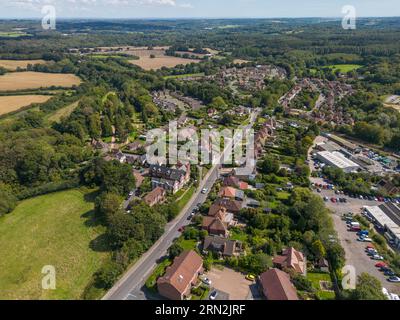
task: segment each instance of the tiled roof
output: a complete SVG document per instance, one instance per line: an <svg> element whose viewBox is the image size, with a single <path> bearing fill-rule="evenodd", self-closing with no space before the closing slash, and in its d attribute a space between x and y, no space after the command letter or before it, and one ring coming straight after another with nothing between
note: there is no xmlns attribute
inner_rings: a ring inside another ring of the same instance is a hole
<svg viewBox="0 0 400 320"><path fill-rule="evenodd" d="M290 280L290 276L286 273L278 269L272 269L265 272L260 276L260 280L263 290L265 297L269 300L299 300L296 290Z"/></svg>

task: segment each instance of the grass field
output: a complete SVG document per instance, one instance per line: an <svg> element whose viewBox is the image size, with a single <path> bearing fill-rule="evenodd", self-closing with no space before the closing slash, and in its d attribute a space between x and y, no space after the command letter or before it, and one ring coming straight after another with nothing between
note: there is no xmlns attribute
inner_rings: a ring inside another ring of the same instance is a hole
<svg viewBox="0 0 400 320"><path fill-rule="evenodd" d="M78 106L79 102L80 101L78 101L69 105L58 110L49 116L48 119L51 122L56 122L60 121L62 117L68 117L75 109Z"/></svg>
<svg viewBox="0 0 400 320"><path fill-rule="evenodd" d="M90 280L93 273L97 270L106 254L101 252L96 252L90 248L93 240L97 238L104 230L95 224L93 217L93 194L85 190L68 190L22 201L12 213L0 218L0 299L79 299L85 287ZM56 290L43 290L41 286L42 276L41 271L44 265L51 265L55 267L56 273Z"/></svg>
<svg viewBox="0 0 400 320"><path fill-rule="evenodd" d="M179 79L193 77L203 77L206 75L203 73L195 73L193 74L174 75L166 76L165 75L164 79Z"/></svg>
<svg viewBox="0 0 400 320"><path fill-rule="evenodd" d="M0 67L2 67L8 70L13 71L17 70L18 67L23 69L27 68L28 64L34 65L35 64L43 64L48 63L44 60L0 60Z"/></svg>
<svg viewBox="0 0 400 320"><path fill-rule="evenodd" d="M7 73L4 75L0 76L0 91L10 91L21 90L34 89L45 88L53 86L60 87L71 87L74 85L79 85L81 81L78 77L72 74L55 74L51 73L31 72L16 72L12 73Z"/></svg>
<svg viewBox="0 0 400 320"><path fill-rule="evenodd" d="M129 62L138 66L145 70L155 70L160 69L163 67L171 68L181 64L184 65L192 63L196 63L200 62L200 60L180 58L180 57L167 56L163 56L152 58L149 57L151 56L145 56L147 57L142 57L141 56L139 60L129 60Z"/></svg>
<svg viewBox="0 0 400 320"><path fill-rule="evenodd" d="M12 38L16 38L24 36L28 36L30 35L25 32L17 31L12 31L8 32L0 32L0 37Z"/></svg>
<svg viewBox="0 0 400 320"><path fill-rule="evenodd" d="M325 67L327 67L335 71L335 72L338 71L342 73L346 73L351 71L356 70L362 67L361 65L353 64L340 64L336 65L329 65Z"/></svg>
<svg viewBox="0 0 400 320"><path fill-rule="evenodd" d="M34 103L43 103L49 100L53 96L45 95L21 95L19 96L0 96L0 115L15 111L23 107L28 106Z"/></svg>

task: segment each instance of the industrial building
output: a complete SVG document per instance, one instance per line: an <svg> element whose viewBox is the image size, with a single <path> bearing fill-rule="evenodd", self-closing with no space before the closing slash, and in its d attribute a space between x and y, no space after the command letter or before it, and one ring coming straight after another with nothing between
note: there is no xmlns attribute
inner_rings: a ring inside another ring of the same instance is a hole
<svg viewBox="0 0 400 320"><path fill-rule="evenodd" d="M379 206L368 206L364 207L365 213L374 221L375 225L379 228L384 232L385 238L392 242L394 247L400 250L400 207L392 203L386 203Z"/></svg>
<svg viewBox="0 0 400 320"><path fill-rule="evenodd" d="M351 172L359 169L360 167L358 164L345 157L342 153L336 151L332 152L327 151L317 152L317 159L326 164L333 167L341 169L346 172Z"/></svg>

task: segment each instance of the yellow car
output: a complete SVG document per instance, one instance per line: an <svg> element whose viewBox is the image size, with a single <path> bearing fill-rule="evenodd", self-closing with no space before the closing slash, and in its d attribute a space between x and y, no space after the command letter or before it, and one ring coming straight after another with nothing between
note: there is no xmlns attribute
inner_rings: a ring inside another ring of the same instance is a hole
<svg viewBox="0 0 400 320"><path fill-rule="evenodd" d="M248 274L246 277L247 280L251 281L255 281L256 279L255 275L251 274Z"/></svg>

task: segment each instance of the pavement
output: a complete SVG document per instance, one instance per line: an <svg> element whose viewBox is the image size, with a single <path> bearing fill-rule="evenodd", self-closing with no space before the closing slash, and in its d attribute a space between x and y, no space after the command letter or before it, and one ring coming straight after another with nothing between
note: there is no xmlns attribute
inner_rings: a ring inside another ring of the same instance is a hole
<svg viewBox="0 0 400 320"><path fill-rule="evenodd" d="M201 189L206 188L210 191L216 181L219 177L220 164L216 164L208 171L205 177L201 182L199 187L177 218L166 225L165 232L163 236L133 265L111 289L107 293L102 299L105 300L145 300L154 298L147 293L144 286L146 280L151 274L162 257L166 255L168 249L172 244L182 234L177 230L190 224L188 218L193 210L199 203L202 204L206 201L208 194L202 194ZM250 124L242 128L251 128L257 118L258 112L253 112L250 117ZM229 143L221 156L221 159L225 153L230 151L232 145Z"/></svg>

